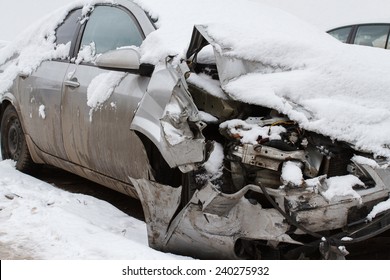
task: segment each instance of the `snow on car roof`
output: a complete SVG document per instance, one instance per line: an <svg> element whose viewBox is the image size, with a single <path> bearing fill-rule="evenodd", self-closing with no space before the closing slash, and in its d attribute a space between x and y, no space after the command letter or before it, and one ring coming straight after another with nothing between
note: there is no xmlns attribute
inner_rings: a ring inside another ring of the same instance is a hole
<svg viewBox="0 0 390 280"><path fill-rule="evenodd" d="M390 133L390 79L386 78L390 70L389 51L342 44L330 36L287 13L275 8L251 1L221 0L135 0L156 22L157 30L148 35L141 47L141 61L157 64L169 55L175 55L179 58L185 58L194 25L200 25L207 34L217 54L226 59L233 61L241 60L248 64L253 64L252 70L234 75L227 75L227 79L223 80L222 87L233 99L276 109L298 122L302 127L354 145L358 149L389 157ZM85 11L94 3L108 2L113 3L117 1L91 1L79 0L49 16L16 40L4 47L0 53L0 66L16 54L20 54L18 58L8 63L6 71L0 75L0 94L11 88L13 79L21 72L30 73L39 66L41 61L66 56L69 45L54 48L54 30L63 19L68 11L77 6L85 5Z"/></svg>

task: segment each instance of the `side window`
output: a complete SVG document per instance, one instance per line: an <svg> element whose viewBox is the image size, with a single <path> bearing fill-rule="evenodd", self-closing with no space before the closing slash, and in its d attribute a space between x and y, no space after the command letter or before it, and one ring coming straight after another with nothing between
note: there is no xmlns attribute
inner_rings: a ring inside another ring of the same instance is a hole
<svg viewBox="0 0 390 280"><path fill-rule="evenodd" d="M67 17L61 25L57 28L56 33L56 43L59 44L67 44L67 43L72 41L79 23L81 16L81 9L79 9L70 12Z"/></svg>
<svg viewBox="0 0 390 280"><path fill-rule="evenodd" d="M94 9L87 23L81 42L81 50L88 46L93 46L96 54L102 53L122 47L127 46L140 46L143 40L143 36L134 17L125 11L119 8L107 6L99 6Z"/></svg>
<svg viewBox="0 0 390 280"><path fill-rule="evenodd" d="M348 38L350 33L352 29L352 26L348 26L350 27L345 27L333 30L328 32L331 35L340 41L344 43L347 43Z"/></svg>
<svg viewBox="0 0 390 280"><path fill-rule="evenodd" d="M370 46L381 48L385 48L386 46L386 42L388 39L388 35L390 30L390 26L388 25L363 25L358 27L355 38L354 43L354 44Z"/></svg>

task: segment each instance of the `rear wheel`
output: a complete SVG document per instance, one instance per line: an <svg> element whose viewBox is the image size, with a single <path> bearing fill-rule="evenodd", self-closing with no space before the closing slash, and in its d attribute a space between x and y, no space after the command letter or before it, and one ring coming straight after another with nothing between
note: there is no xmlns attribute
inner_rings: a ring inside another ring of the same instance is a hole
<svg viewBox="0 0 390 280"><path fill-rule="evenodd" d="M26 142L24 133L17 112L13 106L8 106L5 110L1 122L1 151L3 159L10 159L16 161L16 168L21 171L29 173L34 169L35 165L32 160Z"/></svg>

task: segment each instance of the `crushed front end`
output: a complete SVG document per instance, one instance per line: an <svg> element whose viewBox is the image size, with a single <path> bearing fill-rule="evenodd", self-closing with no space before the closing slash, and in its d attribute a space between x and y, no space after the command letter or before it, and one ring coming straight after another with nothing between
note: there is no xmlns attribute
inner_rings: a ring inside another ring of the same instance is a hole
<svg viewBox="0 0 390 280"><path fill-rule="evenodd" d="M199 62L199 51L208 44L207 38L195 29L188 56L193 58L182 65L188 63L191 73L180 70L182 76L180 90L174 94L190 96L196 107L189 108L195 120L205 125L195 133L188 131L187 144L195 139L204 143L204 149L198 149L204 161L192 162L190 169L177 166L183 173L182 185L176 188L147 180L132 180L145 210L150 246L157 249L207 259L281 259L313 258L336 259L344 258L348 253L348 244L360 242L390 229L390 174L389 161L355 149L352 145L303 129L296 123L273 109L232 100L222 90L218 66L213 62ZM169 139L165 116L161 120L163 136ZM175 134L183 134L176 131L182 126L177 124ZM201 132L202 137L194 136Z"/></svg>

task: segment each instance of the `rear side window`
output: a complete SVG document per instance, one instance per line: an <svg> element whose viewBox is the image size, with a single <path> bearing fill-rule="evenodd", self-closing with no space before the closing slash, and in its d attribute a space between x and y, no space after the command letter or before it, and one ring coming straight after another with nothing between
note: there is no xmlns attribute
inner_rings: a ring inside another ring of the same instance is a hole
<svg viewBox="0 0 390 280"><path fill-rule="evenodd" d="M67 17L61 25L57 28L56 33L56 43L59 44L67 44L68 42L72 42L73 39L81 17L81 9L71 11Z"/></svg>
<svg viewBox="0 0 390 280"><path fill-rule="evenodd" d="M358 27L355 37L354 44L369 46L371 46L381 48L386 48L390 27L389 25L363 25Z"/></svg>
<svg viewBox="0 0 390 280"><path fill-rule="evenodd" d="M328 32L331 35L340 41L344 43L347 43L348 38L350 33L352 29L351 25L350 27L345 27L333 30Z"/></svg>
<svg viewBox="0 0 390 280"><path fill-rule="evenodd" d="M143 40L143 35L134 17L126 11L116 7L106 6L99 6L94 9L87 23L83 36L81 44L81 48L93 44L96 52L96 54L104 53L110 50L114 50L121 47L128 46L140 46Z"/></svg>

